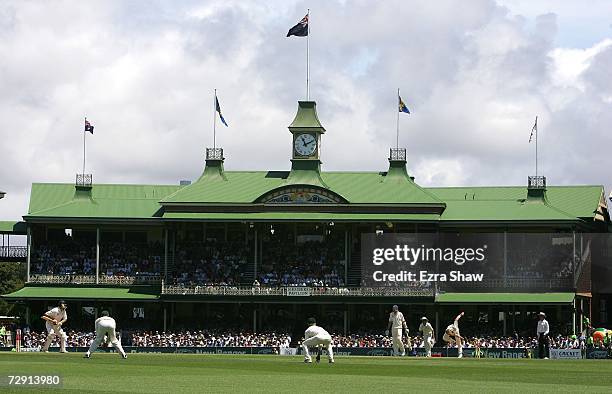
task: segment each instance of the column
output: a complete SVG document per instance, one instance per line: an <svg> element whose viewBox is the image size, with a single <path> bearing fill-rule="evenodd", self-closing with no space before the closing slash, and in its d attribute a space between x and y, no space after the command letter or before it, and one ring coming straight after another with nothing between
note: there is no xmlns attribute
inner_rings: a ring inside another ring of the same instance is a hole
<svg viewBox="0 0 612 394"><path fill-rule="evenodd" d="M163 330L164 332L167 331L167 308L165 304L164 303L163 310Z"/></svg>
<svg viewBox="0 0 612 394"><path fill-rule="evenodd" d="M505 310L500 313L502 313L503 325L503 335L504 337L507 336L507 321L506 312Z"/></svg>
<svg viewBox="0 0 612 394"><path fill-rule="evenodd" d="M348 335L348 310L345 308L343 315L344 315L344 331L343 335L346 336Z"/></svg>
<svg viewBox="0 0 612 394"><path fill-rule="evenodd" d="M572 325L572 334L576 335L576 299L574 298L572 305L573 308L572 313L572 320L573 324Z"/></svg>
<svg viewBox="0 0 612 394"><path fill-rule="evenodd" d="M437 307L436 306L435 317L435 324L434 328L435 332L435 336L436 342L438 337L439 321L439 312Z"/></svg>
<svg viewBox="0 0 612 394"><path fill-rule="evenodd" d="M257 310L255 306L254 305L253 314L253 333L256 333L257 331Z"/></svg>
<svg viewBox="0 0 612 394"><path fill-rule="evenodd" d="M257 276L258 260L258 252L259 248L258 237L258 230L259 229L255 228L254 237L254 279L257 279L258 275Z"/></svg>
<svg viewBox="0 0 612 394"><path fill-rule="evenodd" d="M504 286L506 285L507 271L507 231L504 231L504 247L503 264Z"/></svg>
<svg viewBox="0 0 612 394"><path fill-rule="evenodd" d="M27 255L26 276L26 282L30 282L30 277L31 257L31 248L32 244L31 237L32 239L31 232L31 228L29 224L27 227Z"/></svg>
<svg viewBox="0 0 612 394"><path fill-rule="evenodd" d="M345 261L345 269L344 280L345 286L348 286L348 275L349 255L349 234L348 229L345 228L345 249L344 253Z"/></svg>
<svg viewBox="0 0 612 394"><path fill-rule="evenodd" d="M163 278L167 285L168 277L168 230L166 227L164 230L164 273ZM165 317L166 310L164 306L164 315Z"/></svg>
<svg viewBox="0 0 612 394"><path fill-rule="evenodd" d="M96 226L96 280L95 284L99 284L99 279L100 277L99 272L100 264L100 228Z"/></svg>

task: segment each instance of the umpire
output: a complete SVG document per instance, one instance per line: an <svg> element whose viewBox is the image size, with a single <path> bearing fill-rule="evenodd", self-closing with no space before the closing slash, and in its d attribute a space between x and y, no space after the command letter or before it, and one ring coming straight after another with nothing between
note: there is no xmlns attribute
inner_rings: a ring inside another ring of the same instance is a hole
<svg viewBox="0 0 612 394"><path fill-rule="evenodd" d="M546 316L544 312L539 312L539 320L537 326L538 348L539 359L549 359L549 337L548 339L549 331L549 324L546 319Z"/></svg>

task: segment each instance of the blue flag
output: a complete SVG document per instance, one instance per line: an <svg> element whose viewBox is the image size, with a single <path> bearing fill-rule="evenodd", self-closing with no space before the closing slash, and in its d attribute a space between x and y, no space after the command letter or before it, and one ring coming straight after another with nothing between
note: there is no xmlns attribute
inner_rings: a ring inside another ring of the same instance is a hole
<svg viewBox="0 0 612 394"><path fill-rule="evenodd" d="M399 104L399 112L402 112L410 114L410 112L408 108L403 101L399 95L398 94Z"/></svg>
<svg viewBox="0 0 612 394"><path fill-rule="evenodd" d="M221 112L221 110L219 102L217 97L215 95L216 106L216 110L219 115L221 121L227 128L228 126L228 125L223 116Z"/></svg>

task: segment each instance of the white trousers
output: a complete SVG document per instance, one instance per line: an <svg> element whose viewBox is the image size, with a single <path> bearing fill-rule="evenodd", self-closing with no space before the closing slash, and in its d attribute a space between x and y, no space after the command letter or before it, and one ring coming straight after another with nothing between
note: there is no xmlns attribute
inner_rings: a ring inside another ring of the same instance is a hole
<svg viewBox="0 0 612 394"><path fill-rule="evenodd" d="M104 340L104 337L107 335L109 340L112 345L122 356L125 354L124 350L121 345L120 341L116 338L115 325L111 322L107 322L101 321L98 325L96 329L96 338L91 342L90 347L87 353L92 354Z"/></svg>
<svg viewBox="0 0 612 394"><path fill-rule="evenodd" d="M432 336L423 336L423 340L424 346L426 353L426 357L431 357L431 350L434 344L434 340Z"/></svg>
<svg viewBox="0 0 612 394"><path fill-rule="evenodd" d="M320 336L318 335L305 340L302 344L303 352L304 350L305 360L311 361L311 357L309 351L309 347L313 347L322 346L327 350L329 360L333 361L333 352L331 344L331 336Z"/></svg>
<svg viewBox="0 0 612 394"><path fill-rule="evenodd" d="M54 325L47 321L46 323L46 327L48 334L45 342L43 346L42 351L48 351L48 349L55 336L60 336L60 352L66 352L65 348L66 344L67 336L66 334L60 325Z"/></svg>
<svg viewBox="0 0 612 394"><path fill-rule="evenodd" d="M443 340L449 343L450 344L456 344L458 349L458 355L462 356L463 349L463 345L461 340L458 336L452 337L445 333L443 336Z"/></svg>
<svg viewBox="0 0 612 394"><path fill-rule="evenodd" d="M394 355L405 355L405 348L402 339L402 335L403 331L402 328L393 328L392 331L392 337L393 349Z"/></svg>

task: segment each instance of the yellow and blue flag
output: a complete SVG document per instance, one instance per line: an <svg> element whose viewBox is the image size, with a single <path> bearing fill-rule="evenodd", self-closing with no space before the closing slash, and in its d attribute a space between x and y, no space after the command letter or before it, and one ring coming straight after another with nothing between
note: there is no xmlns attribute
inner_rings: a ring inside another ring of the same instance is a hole
<svg viewBox="0 0 612 394"><path fill-rule="evenodd" d="M398 94L399 104L399 112L402 112L410 114L410 112L408 108L405 104L400 96Z"/></svg>
<svg viewBox="0 0 612 394"><path fill-rule="evenodd" d="M221 121L227 128L228 126L228 125L223 116L221 112L221 110L219 102L217 97L215 95L215 100L216 110L219 115Z"/></svg>

